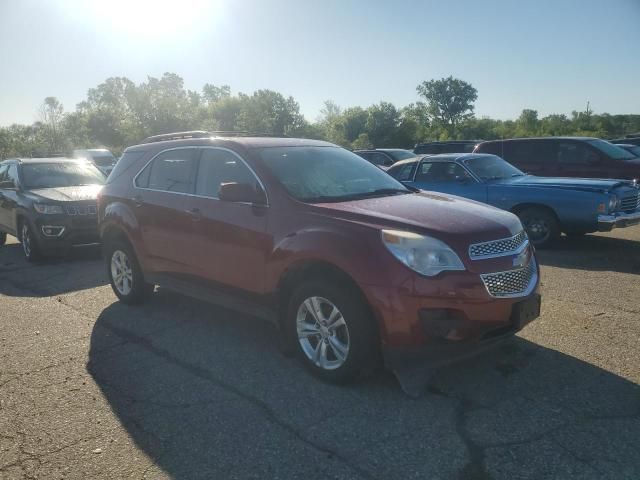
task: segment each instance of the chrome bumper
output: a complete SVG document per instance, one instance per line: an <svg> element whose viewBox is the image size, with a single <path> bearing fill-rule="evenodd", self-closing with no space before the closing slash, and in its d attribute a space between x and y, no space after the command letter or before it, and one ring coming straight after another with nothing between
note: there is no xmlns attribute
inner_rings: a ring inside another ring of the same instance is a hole
<svg viewBox="0 0 640 480"><path fill-rule="evenodd" d="M598 215L598 231L609 231L615 228L626 227L640 224L640 209L630 213L621 213L610 215Z"/></svg>

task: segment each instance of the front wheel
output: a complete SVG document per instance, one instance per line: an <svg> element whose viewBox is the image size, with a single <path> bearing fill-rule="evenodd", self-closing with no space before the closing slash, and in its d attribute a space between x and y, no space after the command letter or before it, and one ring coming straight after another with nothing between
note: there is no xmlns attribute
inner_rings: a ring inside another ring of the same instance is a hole
<svg viewBox="0 0 640 480"><path fill-rule="evenodd" d="M339 284L321 281L312 281L299 286L290 298L286 321L288 336L293 342L298 356L306 367L315 375L324 380L336 383L345 383L352 380L365 370L375 366L376 338L375 325L370 316L369 310L359 294L352 288L340 288Z"/></svg>
<svg viewBox="0 0 640 480"><path fill-rule="evenodd" d="M107 245L105 251L105 257L107 269L107 273L113 290L120 301L126 304L137 304L143 302L146 297L153 291L154 286L145 282L141 269L132 248L126 242L114 242Z"/></svg>
<svg viewBox="0 0 640 480"><path fill-rule="evenodd" d="M551 212L543 208L533 207L525 209L517 214L520 219L532 244L538 248L544 248L548 247L560 237L560 229L558 221L555 215Z"/></svg>
<svg viewBox="0 0 640 480"><path fill-rule="evenodd" d="M24 220L21 226L20 240L23 248L23 252L25 257L28 262L37 262L42 258L42 254L38 245L37 240L30 227L28 222Z"/></svg>

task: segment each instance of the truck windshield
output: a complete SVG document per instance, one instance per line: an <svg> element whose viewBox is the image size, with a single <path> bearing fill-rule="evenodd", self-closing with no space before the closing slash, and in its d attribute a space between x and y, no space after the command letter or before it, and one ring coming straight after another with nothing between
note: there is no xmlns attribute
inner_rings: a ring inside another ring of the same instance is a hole
<svg viewBox="0 0 640 480"><path fill-rule="evenodd" d="M464 163L477 177L484 181L491 180L500 180L515 177L524 176L524 173L501 158L493 155L484 155L465 160Z"/></svg>
<svg viewBox="0 0 640 480"><path fill-rule="evenodd" d="M606 141L598 139L588 141L588 143L596 148L602 152L609 157L618 160L629 160L637 158L633 154L618 146Z"/></svg>
<svg viewBox="0 0 640 480"><path fill-rule="evenodd" d="M105 182L105 176L94 166L88 163L42 163L24 164L22 168L22 183L25 189L54 188L87 185L103 185Z"/></svg>
<svg viewBox="0 0 640 480"><path fill-rule="evenodd" d="M413 193L409 189L383 171L366 160L344 149L336 147L270 147L257 150L262 161L292 197L305 202L336 202L383 196Z"/></svg>

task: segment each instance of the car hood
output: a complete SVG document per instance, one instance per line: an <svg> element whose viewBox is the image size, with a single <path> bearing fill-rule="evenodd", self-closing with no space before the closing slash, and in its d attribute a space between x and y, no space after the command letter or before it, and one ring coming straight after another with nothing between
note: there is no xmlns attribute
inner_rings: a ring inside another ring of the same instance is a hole
<svg viewBox="0 0 640 480"><path fill-rule="evenodd" d="M98 192L102 189L102 185L87 185L85 186L77 186L52 188L36 189L30 191L30 193L43 199L55 201L73 201L96 200Z"/></svg>
<svg viewBox="0 0 640 480"><path fill-rule="evenodd" d="M589 191L608 191L621 186L628 186L632 185L632 181L611 179L597 179L575 178L549 177L540 177L528 175L523 177L517 177L509 182L514 185L549 188L554 188L578 190Z"/></svg>
<svg viewBox="0 0 640 480"><path fill-rule="evenodd" d="M381 197L344 202L316 204L312 207L316 212L350 221L362 223L378 228L405 229L431 235L448 243L457 244L466 248L467 244L513 236L523 230L519 220L514 214L480 203L455 196L423 191L419 193Z"/></svg>

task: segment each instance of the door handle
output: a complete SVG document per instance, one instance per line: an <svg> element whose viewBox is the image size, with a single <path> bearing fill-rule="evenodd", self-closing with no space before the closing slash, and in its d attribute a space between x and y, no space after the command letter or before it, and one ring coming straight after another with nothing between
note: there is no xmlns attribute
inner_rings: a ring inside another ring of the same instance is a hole
<svg viewBox="0 0 640 480"><path fill-rule="evenodd" d="M133 204L134 202L135 207L139 207L138 208L143 206L143 200L141 196L139 195L132 197Z"/></svg>
<svg viewBox="0 0 640 480"><path fill-rule="evenodd" d="M201 220L202 217L201 212L199 208L191 208L193 209L186 210L186 213L191 216L192 221L197 221Z"/></svg>

